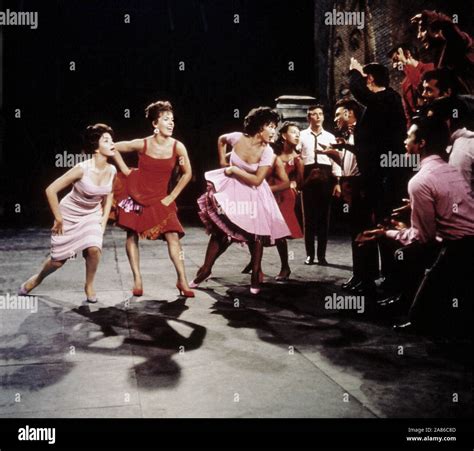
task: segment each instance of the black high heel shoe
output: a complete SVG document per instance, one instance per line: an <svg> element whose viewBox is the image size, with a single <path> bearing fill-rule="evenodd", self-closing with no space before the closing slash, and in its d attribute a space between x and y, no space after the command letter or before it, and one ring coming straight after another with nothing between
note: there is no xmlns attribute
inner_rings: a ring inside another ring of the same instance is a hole
<svg viewBox="0 0 474 451"><path fill-rule="evenodd" d="M289 277L291 273L291 270L287 269L289 270L284 271L280 271L280 275L279 273L275 278L276 281L285 281L289 280Z"/></svg>

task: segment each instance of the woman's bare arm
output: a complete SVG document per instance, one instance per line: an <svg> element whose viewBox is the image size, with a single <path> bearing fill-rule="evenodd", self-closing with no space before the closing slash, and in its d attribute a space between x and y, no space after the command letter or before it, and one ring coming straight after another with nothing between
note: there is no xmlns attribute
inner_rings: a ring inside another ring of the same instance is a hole
<svg viewBox="0 0 474 451"><path fill-rule="evenodd" d="M226 134L219 136L217 143L218 153L219 163L220 167L225 167L229 166L229 164L226 158L227 143Z"/></svg>
<svg viewBox="0 0 474 451"><path fill-rule="evenodd" d="M143 148L143 139L133 139L135 140L115 142L115 150L121 153L125 153L134 152L132 151L140 152Z"/></svg>
<svg viewBox="0 0 474 451"><path fill-rule="evenodd" d="M103 204L103 211L101 223L103 233L105 231L107 223L110 213L112 205L113 199L113 192L110 192L105 198ZM112 185L113 187L113 183L112 181ZM115 180L115 175L114 178Z"/></svg>
<svg viewBox="0 0 474 451"><path fill-rule="evenodd" d="M119 152L115 152L115 154L113 157L118 167L118 168L124 175L128 176L132 171L124 161L121 154Z"/></svg>
<svg viewBox="0 0 474 451"><path fill-rule="evenodd" d="M168 205L178 197L187 184L191 181L192 177L192 169L186 148L182 143L178 141L176 145L176 150L178 158L178 163L182 175L176 186L169 195L161 201L166 205Z"/></svg>
<svg viewBox="0 0 474 451"><path fill-rule="evenodd" d="M73 183L82 178L83 174L83 169L79 166L75 166L54 181L44 190L51 210L54 217L55 223L53 227L53 232L55 233L62 234L62 223L63 219L59 207L58 192L62 191Z"/></svg>
<svg viewBox="0 0 474 451"><path fill-rule="evenodd" d="M285 190L290 187L290 181L287 174L283 163L281 159L277 156L275 159L274 166L275 172L280 182L269 186L273 193Z"/></svg>
<svg viewBox="0 0 474 451"><path fill-rule="evenodd" d="M118 168L121 172L127 176L132 172L128 166L124 161L122 157L121 153L140 152L143 148L143 139L136 139L129 141L122 141L115 143L114 150L116 151L113 158L116 163Z"/></svg>
<svg viewBox="0 0 474 451"><path fill-rule="evenodd" d="M235 166L231 166L225 169L227 175L233 175L242 182L250 186L258 186L264 181L267 176L271 166L262 166L258 167L256 174L251 174Z"/></svg>

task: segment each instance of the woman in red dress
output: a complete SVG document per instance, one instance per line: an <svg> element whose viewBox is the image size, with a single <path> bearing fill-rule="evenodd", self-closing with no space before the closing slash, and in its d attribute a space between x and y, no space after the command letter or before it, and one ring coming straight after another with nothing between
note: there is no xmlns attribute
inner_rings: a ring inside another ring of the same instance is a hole
<svg viewBox="0 0 474 451"><path fill-rule="evenodd" d="M292 122L285 122L279 132L279 136L274 146L276 155L274 161L271 171L267 177L267 180L274 195L283 217L291 233L290 239L295 239L302 238L303 234L295 213L295 208L297 196L297 189L303 179L304 168L302 160L296 149L299 142L300 130L296 124ZM286 238L280 238L275 242L281 261L281 269L279 274L274 278L280 282L288 279L291 273L288 258L288 246ZM251 273L252 261L244 268L243 273Z"/></svg>
<svg viewBox="0 0 474 451"><path fill-rule="evenodd" d="M175 200L192 178L191 166L185 146L172 137L174 122L172 106L168 101L158 101L145 108L146 118L150 120L154 129L154 135L145 138L115 143L116 154L114 158L122 173L117 178L114 189L116 220L118 225L127 231L126 249L134 279L133 295L140 297L143 293L143 285L140 271L138 238L154 240L162 239L167 241L170 258L175 267L178 279L176 286L182 295L194 298L194 292L190 290L186 277L180 239L185 233L178 218ZM129 169L119 153L137 152L139 160L138 169ZM182 173L181 178L172 191L168 193L168 186L177 163Z"/></svg>

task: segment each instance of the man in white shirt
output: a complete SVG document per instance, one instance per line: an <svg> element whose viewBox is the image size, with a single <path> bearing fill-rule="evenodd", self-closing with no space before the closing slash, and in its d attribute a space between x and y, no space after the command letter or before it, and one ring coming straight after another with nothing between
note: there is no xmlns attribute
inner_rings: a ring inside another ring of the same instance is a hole
<svg viewBox="0 0 474 451"><path fill-rule="evenodd" d="M322 152L336 142L334 135L323 129L324 117L324 110L322 105L315 105L308 108L307 113L309 127L301 132L300 136L301 150L304 165L303 200L305 246L307 255L305 263L309 265L314 264L315 252L315 236L318 240L317 252L318 264L327 265L326 256L326 251L328 236L330 206L333 195L339 197L341 192L339 180L342 174L341 168L337 163Z"/></svg>
<svg viewBox="0 0 474 451"><path fill-rule="evenodd" d="M474 173L473 169L474 165L474 132L471 131L464 127L456 130L452 133L451 138L452 145L448 147L449 159L449 164L457 168L471 187L471 193L474 197Z"/></svg>
<svg viewBox="0 0 474 451"><path fill-rule="evenodd" d="M474 196L474 133L471 128L472 124L472 116L465 105L459 98L453 97L435 99L429 106L427 110L427 115L438 117L446 122L451 136L450 145L447 149L449 156L449 164L457 168L463 176L471 188L471 195ZM458 114L454 118L453 111Z"/></svg>

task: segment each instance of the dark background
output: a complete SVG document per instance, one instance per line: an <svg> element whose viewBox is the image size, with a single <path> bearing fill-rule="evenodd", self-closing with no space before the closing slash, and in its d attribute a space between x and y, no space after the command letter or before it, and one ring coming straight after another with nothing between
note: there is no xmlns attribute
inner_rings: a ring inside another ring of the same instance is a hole
<svg viewBox="0 0 474 451"><path fill-rule="evenodd" d="M196 221L196 196L204 190L203 172L217 167L216 138L222 133L241 129L243 119L250 108L262 105L275 106L275 98L281 95L311 95L331 106L345 84L350 57L355 56L366 63L372 60L388 65L387 51L395 44L405 42L417 45L416 31L409 23L410 17L424 9L437 9L449 14L458 14L460 28L474 35L473 0L211 0L0 0L0 10L39 11L39 27L35 31L27 27L0 26L0 72L2 76L0 104L0 228L51 224L51 216L44 194L45 187L67 169L55 167L56 154L80 152L82 131L91 123L104 122L115 128L116 140L144 137L152 133L152 127L144 117L144 108L153 101L164 99L172 101L175 112L175 136L187 146L195 177L179 198L180 216L185 222ZM354 26L329 27L324 24L324 13L335 8L348 11L369 11L358 51L350 46ZM342 54L331 60L337 38L342 44ZM401 74L391 71L392 86L398 90ZM327 111L325 128L331 130L331 111ZM15 108L21 108L22 119L14 119ZM371 45L365 42L371 31L374 38ZM240 24L234 24L234 14L240 14ZM130 118L124 118L124 109L130 109ZM130 15L130 25L124 22L125 13ZM185 71L179 71L180 61L185 62ZM294 62L294 71L287 70L290 61ZM75 71L70 71L70 62L76 63ZM234 118L234 109L239 109L240 117ZM335 215L332 226L339 224ZM132 157L127 163L137 165ZM364 45L372 51L361 51Z"/></svg>
<svg viewBox="0 0 474 451"><path fill-rule="evenodd" d="M67 169L55 167L56 153L80 151L82 130L90 123L104 122L115 128L116 140L131 139L152 134L152 127L144 117L144 108L151 102L160 99L170 100L174 106L176 126L174 136L185 144L190 155L195 177L179 199L182 213L194 210L196 196L204 188L203 172L217 166L216 140L220 133L241 129L242 119L250 108L261 105L275 106L274 99L283 94L314 94L313 33L313 2L302 0L296 2L280 1L115 0L111 1L58 0L50 1L3 2L3 9L39 11L39 26L35 31L25 27L4 27L4 111L6 123L2 158L3 224L14 225L49 224L51 219L43 192L47 185ZM15 108L21 108L22 119L13 118ZM124 14L131 14L131 24L124 24ZM288 61L294 61L296 70L288 71ZM23 212L15 215L14 206L19 203ZM185 62L185 72L178 71L179 61ZM240 14L240 24L233 24L234 14ZM76 71L69 71L70 61L75 61ZM124 118L125 108L130 109L131 119ZM241 118L234 118L234 109L239 109Z"/></svg>

